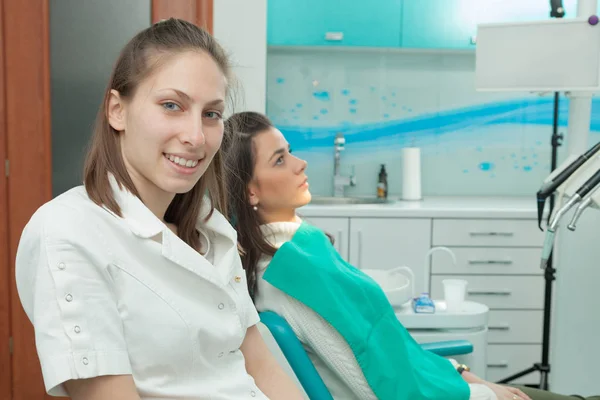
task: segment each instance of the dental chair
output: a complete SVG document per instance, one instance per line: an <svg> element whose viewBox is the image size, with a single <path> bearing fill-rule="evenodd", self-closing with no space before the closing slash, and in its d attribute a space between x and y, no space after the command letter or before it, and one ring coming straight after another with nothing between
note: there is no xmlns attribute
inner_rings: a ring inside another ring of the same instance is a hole
<svg viewBox="0 0 600 400"><path fill-rule="evenodd" d="M302 344L293 331L289 324L282 317L275 313L270 311L259 313L261 322L268 330L271 334L304 391L310 400L334 400L324 383L306 352ZM449 341L421 344L422 348L444 357L470 354L473 350L473 345L469 342L465 340L458 340L454 341Z"/></svg>

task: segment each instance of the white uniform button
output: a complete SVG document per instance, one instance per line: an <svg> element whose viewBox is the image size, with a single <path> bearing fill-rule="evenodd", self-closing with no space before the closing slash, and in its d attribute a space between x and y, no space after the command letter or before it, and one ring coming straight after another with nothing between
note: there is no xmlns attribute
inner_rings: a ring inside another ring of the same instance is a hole
<svg viewBox="0 0 600 400"><path fill-rule="evenodd" d="M71 294L67 294L65 298L65 299L67 302L71 302L73 300L73 296Z"/></svg>
<svg viewBox="0 0 600 400"><path fill-rule="evenodd" d="M65 263L61 263L63 262L59 263L58 267L60 270L64 270L66 267Z"/></svg>
<svg viewBox="0 0 600 400"><path fill-rule="evenodd" d="M74 328L74 332L78 334L81 332L81 328L79 326L75 326Z"/></svg>
<svg viewBox="0 0 600 400"><path fill-rule="evenodd" d="M225 306L224 305L223 303L220 303L218 306L219 309L222 310L223 310Z"/></svg>
<svg viewBox="0 0 600 400"><path fill-rule="evenodd" d="M221 358L224 356L224 353L222 352L218 354L218 357Z"/></svg>
<svg viewBox="0 0 600 400"><path fill-rule="evenodd" d="M89 363L89 361L87 357L83 357L82 362L84 365L88 365Z"/></svg>
<svg viewBox="0 0 600 400"><path fill-rule="evenodd" d="M251 391L251 397L256 397L256 392L255 391Z"/></svg>

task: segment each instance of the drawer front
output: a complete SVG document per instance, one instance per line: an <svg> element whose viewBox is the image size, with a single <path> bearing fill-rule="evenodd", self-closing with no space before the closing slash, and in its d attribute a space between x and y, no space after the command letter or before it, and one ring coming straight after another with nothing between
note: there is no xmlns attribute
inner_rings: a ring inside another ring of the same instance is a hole
<svg viewBox="0 0 600 400"><path fill-rule="evenodd" d="M493 344L540 344L542 341L543 311L521 310L512 310L508 311L500 310L491 310L489 314L488 329L488 343Z"/></svg>
<svg viewBox="0 0 600 400"><path fill-rule="evenodd" d="M433 299L443 299L444 295L442 279L463 279L468 281L466 297L466 300L477 302L487 305L491 309L543 309L543 294L544 284L542 276L480 276L458 275L434 275L431 279L431 291Z"/></svg>
<svg viewBox="0 0 600 400"><path fill-rule="evenodd" d="M535 363L541 361L541 345L504 345L499 344L495 345L488 345L487 362L486 380L492 382L496 382L521 371L531 367ZM539 372L535 372L512 382L518 384L539 383L540 379Z"/></svg>
<svg viewBox="0 0 600 400"><path fill-rule="evenodd" d="M504 220L466 219L434 219L433 226L433 246L476 246L499 247L542 247L545 234L539 229L535 220Z"/></svg>
<svg viewBox="0 0 600 400"><path fill-rule="evenodd" d="M448 253L439 251L432 254L432 274L458 274L499 275L542 275L543 271L539 268L541 253L541 248L519 248L473 247L461 248L456 247L450 248L455 255L457 262L455 266Z"/></svg>

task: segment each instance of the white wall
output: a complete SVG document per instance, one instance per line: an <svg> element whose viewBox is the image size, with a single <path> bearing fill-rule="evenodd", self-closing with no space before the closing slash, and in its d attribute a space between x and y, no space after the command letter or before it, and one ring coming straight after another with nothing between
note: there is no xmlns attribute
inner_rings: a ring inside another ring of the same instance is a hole
<svg viewBox="0 0 600 400"><path fill-rule="evenodd" d="M564 216L559 229L555 246L556 278L553 295L553 314L550 357L551 366L550 381L551 390L563 394L598 395L600 391L598 380L600 376L600 345L598 340L600 329L600 261L599 231L600 223L600 211L596 209L587 209L578 222L576 232L565 229L573 213Z"/></svg>
<svg viewBox="0 0 600 400"><path fill-rule="evenodd" d="M266 64L267 42L266 32L267 26L267 0L215 0L213 19L214 35L221 44L231 54L234 65L234 70L239 82L239 91L236 100L235 112L246 111L266 112Z"/></svg>

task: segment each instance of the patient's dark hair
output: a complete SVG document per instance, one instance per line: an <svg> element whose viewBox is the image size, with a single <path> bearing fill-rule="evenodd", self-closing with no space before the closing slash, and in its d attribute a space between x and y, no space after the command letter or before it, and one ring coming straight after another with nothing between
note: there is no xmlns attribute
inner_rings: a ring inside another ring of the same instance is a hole
<svg viewBox="0 0 600 400"><path fill-rule="evenodd" d="M254 112L243 112L232 115L225 123L225 130L224 141L221 147L225 154L227 198L230 221L237 232L243 268L246 272L249 292L254 300L257 293L257 265L262 255L273 256L277 250L265 238L260 228L262 222L258 214L250 204L248 186L254 175L256 159L256 151L254 138L273 127L272 123L265 115ZM333 236L325 232L333 245L334 241Z"/></svg>
<svg viewBox="0 0 600 400"><path fill-rule="evenodd" d="M257 212L253 210L249 200L248 186L254 174L256 155L253 138L273 127L271 121L264 115L254 112L243 112L232 115L225 123L225 128L227 141L222 144L225 151L225 163L228 167L226 182L230 215L230 221L237 231L243 267L246 272L249 291L253 299L257 291L257 263L262 255L273 256L277 249L269 244L260 230L261 221Z"/></svg>

